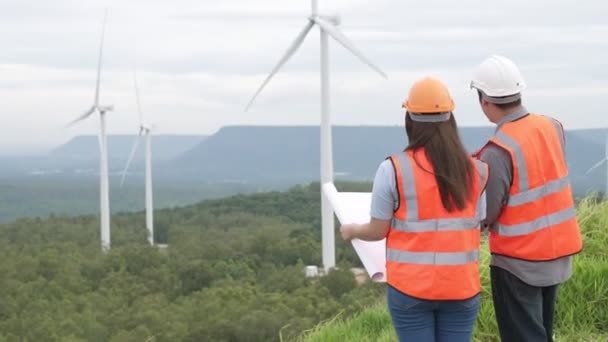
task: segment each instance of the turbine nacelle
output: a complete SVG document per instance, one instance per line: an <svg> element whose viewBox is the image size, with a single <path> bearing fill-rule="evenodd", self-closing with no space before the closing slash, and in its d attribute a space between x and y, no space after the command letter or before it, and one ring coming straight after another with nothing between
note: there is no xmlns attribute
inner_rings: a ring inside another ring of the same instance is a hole
<svg viewBox="0 0 608 342"><path fill-rule="evenodd" d="M97 105L97 110L98 108L99 112L104 113L115 110L113 105L101 106L102 105L98 106Z"/></svg>
<svg viewBox="0 0 608 342"><path fill-rule="evenodd" d="M341 19L340 15L336 14L332 14L334 15L330 15L324 16L326 15L314 16L310 16L309 19L310 21L315 22L315 18L320 18L336 26L339 26L341 23Z"/></svg>
<svg viewBox="0 0 608 342"><path fill-rule="evenodd" d="M140 126L140 132L144 133L148 133L156 129L156 125L152 124L143 124L143 122Z"/></svg>

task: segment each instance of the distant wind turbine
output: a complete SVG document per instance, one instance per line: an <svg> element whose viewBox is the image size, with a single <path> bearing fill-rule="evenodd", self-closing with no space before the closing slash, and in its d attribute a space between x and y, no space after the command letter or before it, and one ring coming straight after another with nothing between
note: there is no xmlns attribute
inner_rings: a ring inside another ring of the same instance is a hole
<svg viewBox="0 0 608 342"><path fill-rule="evenodd" d="M151 140L151 132L154 127L144 124L140 101L139 88L137 82L137 74L134 70L134 84L139 122L140 126L138 135L135 140L128 160L122 175L121 184L121 188L124 183L127 172L137 150L142 135L145 136L145 195L146 225L147 234L150 245L154 245L153 197L152 182Z"/></svg>
<svg viewBox="0 0 608 342"><path fill-rule="evenodd" d="M246 111L250 108L256 98L271 79L279 70L293 55L301 45L309 32L316 25L320 28L321 62L321 132L320 136L321 152L321 185L328 182L333 182L333 169L332 140L330 114L329 63L329 51L328 36L330 36L375 71L386 78L386 74L377 67L359 51L349 39L336 27L340 22L339 17L335 16L330 17L318 15L317 0L311 0L312 14L308 17L308 21L302 30L257 91L246 107ZM327 271L335 266L335 238L333 209L325 197L321 194L322 210L322 251L323 267Z"/></svg>
<svg viewBox="0 0 608 342"><path fill-rule="evenodd" d="M114 109L111 105L105 106L99 105L100 84L103 50L106 21L107 19L107 9L104 14L98 60L96 88L94 102L91 108L82 115L69 123L69 126L86 119L96 113L100 115L100 133L99 137L100 157L100 210L101 232L101 243L102 251L106 252L111 248L110 235L110 217L109 194L108 165L108 154L107 143L105 114Z"/></svg>
<svg viewBox="0 0 608 342"><path fill-rule="evenodd" d="M599 167L603 164L608 162L608 131L606 134L605 149L605 153L604 158L603 158L590 168L586 173L587 174L591 173L593 170ZM608 164L606 167L606 187L604 193L604 197L608 199Z"/></svg>

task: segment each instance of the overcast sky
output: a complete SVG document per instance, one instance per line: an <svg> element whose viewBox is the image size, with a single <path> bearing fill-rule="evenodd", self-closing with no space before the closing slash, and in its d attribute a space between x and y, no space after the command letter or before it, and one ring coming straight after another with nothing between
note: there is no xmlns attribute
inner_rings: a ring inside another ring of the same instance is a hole
<svg viewBox="0 0 608 342"><path fill-rule="evenodd" d="M68 129L64 125L90 107L93 100L97 55L104 7L109 8L102 78L101 103L116 106L108 117L108 129L111 134L135 133L137 129L132 69L137 65L142 105L147 121L157 124L159 133L212 134L224 125L246 124L265 125L315 125L319 123L319 32L314 28L300 50L263 92L249 112L243 110L252 95L304 25L310 12L310 0L128 0L89 1L79 0L0 0L0 151L19 146L49 146L64 142L74 135L97 133L97 116ZM472 71L486 56L497 53L511 57L520 67L528 84L524 97L529 110L555 116L571 128L608 126L608 115L605 110L608 96L608 4L603 0L566 1L530 0L501 1L441 0L414 1L392 0L319 0L322 13L342 15L341 29L363 52L389 75L388 80L383 79L337 44L330 43L332 95L332 123L343 125L400 125L403 121L401 105L411 84L420 77L430 75L444 80L456 101L456 117L460 125L488 125L477 105L476 94L467 88Z"/></svg>

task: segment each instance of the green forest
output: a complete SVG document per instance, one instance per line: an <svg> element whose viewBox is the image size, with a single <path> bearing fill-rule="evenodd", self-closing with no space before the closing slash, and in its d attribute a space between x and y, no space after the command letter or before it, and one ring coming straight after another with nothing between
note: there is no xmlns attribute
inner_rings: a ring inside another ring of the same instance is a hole
<svg viewBox="0 0 608 342"><path fill-rule="evenodd" d="M35 178L26 178L4 179L0 176L0 223L7 223L23 217L46 217L50 214L68 214L73 216L97 213L99 209L99 179L59 178L55 179ZM156 208L163 208L189 205L205 199L212 199L221 198L239 193L249 193L282 189L277 186L230 183L206 183L198 181L187 181L181 182L163 180L154 182L154 203ZM142 211L144 207L144 181L128 181L121 187L119 179L113 178L110 183L111 208L112 212Z"/></svg>
<svg viewBox="0 0 608 342"><path fill-rule="evenodd" d="M265 341L294 340L304 331L338 315L347 317L379 301L384 294L382 285L368 283L358 286L349 267L357 265L358 259L349 245L337 238L337 255L339 269L322 278L305 278L304 265L320 265L320 243L319 184L311 184L286 191L234 196L180 208L157 210L155 214L155 233L157 241L169 244L165 250L146 245L143 213L117 214L112 217L112 250L106 255L100 251L98 218L94 216L69 217L55 215L47 219L29 218L0 226L1 277L0 282L0 341ZM369 184L345 184L342 189L369 190Z"/></svg>
<svg viewBox="0 0 608 342"><path fill-rule="evenodd" d="M98 218L94 215L75 217L52 215L48 218L28 218L0 225L0 273L0 341L346 341L395 341L385 305L385 285L366 282L358 285L350 267L360 267L358 259L350 245L336 237L338 269L321 278L305 278L304 265L320 265L320 206L319 183L291 188L287 191L235 195L227 198L203 201L192 206L155 210L155 239L168 248L151 247L146 244L143 213L118 213L112 216L112 249L107 255L100 251ZM574 275L561 292L556 320L558 341L605 341L608 333L608 204L589 199L579 203L579 219L584 232L585 250L576 260ZM491 303L487 274L488 253L485 246L481 268L484 286L483 299L475 334L476 341L498 341ZM370 191L371 184L344 183L336 185L342 191Z"/></svg>

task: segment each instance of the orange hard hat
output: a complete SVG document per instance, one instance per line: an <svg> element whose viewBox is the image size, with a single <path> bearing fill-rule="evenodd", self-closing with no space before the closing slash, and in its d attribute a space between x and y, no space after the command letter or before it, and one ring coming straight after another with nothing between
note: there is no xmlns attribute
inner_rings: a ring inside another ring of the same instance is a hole
<svg viewBox="0 0 608 342"><path fill-rule="evenodd" d="M414 114L434 114L445 113L453 111L455 107L453 99L452 99L446 86L440 81L431 77L427 77L418 81L411 87L408 99L403 104L407 111Z"/></svg>

